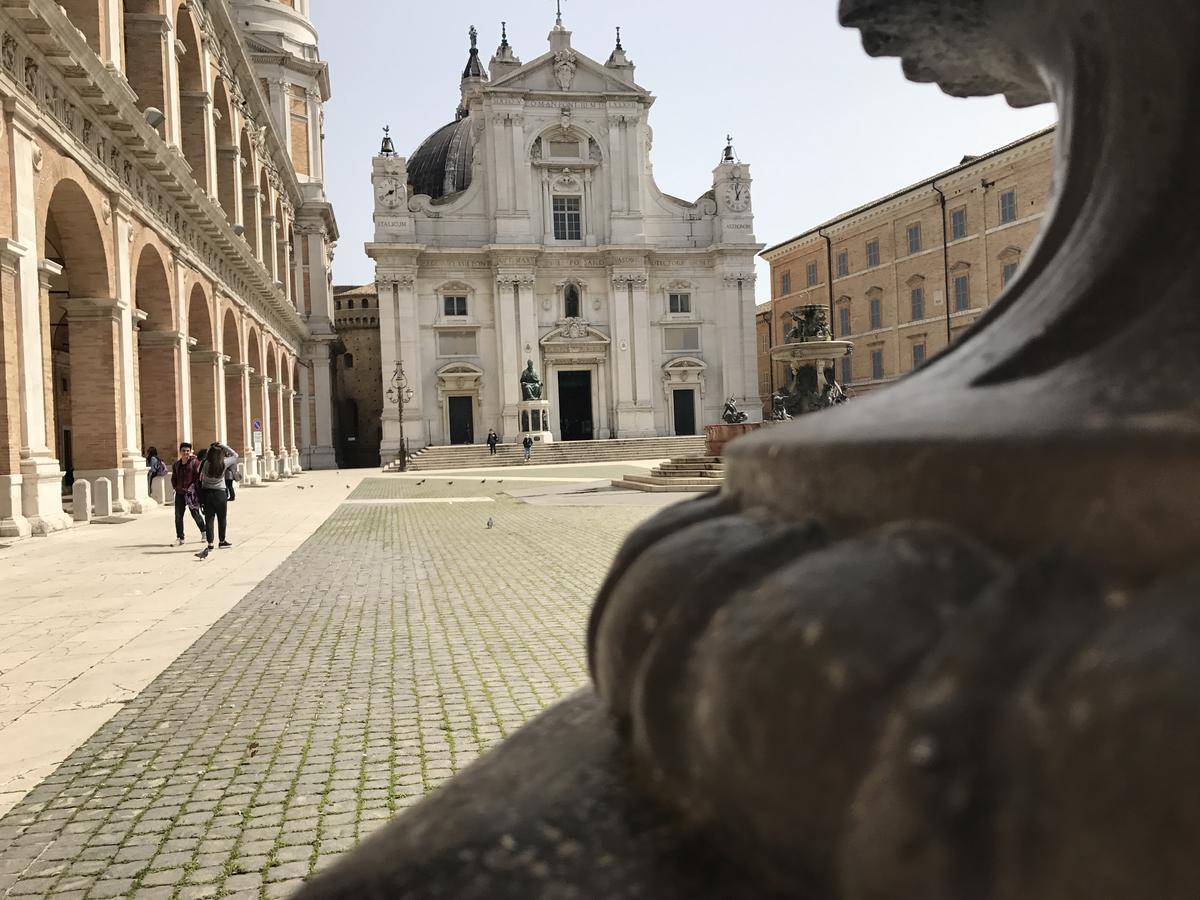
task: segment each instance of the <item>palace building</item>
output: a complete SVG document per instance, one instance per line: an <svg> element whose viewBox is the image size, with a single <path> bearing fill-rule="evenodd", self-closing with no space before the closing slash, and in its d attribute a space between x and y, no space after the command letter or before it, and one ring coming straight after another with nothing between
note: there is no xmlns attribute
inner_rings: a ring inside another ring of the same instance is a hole
<svg viewBox="0 0 1200 900"><path fill-rule="evenodd" d="M763 251L772 271L771 309L758 317L762 388L772 393L784 383L784 363L769 363L769 347L781 344L793 310L810 304L828 305L834 337L855 343L853 353L839 361L838 380L855 391L873 390L910 372L955 342L1002 293L1018 272L1035 241L1050 200L1054 158L1055 128L1049 128L983 155L964 157L961 164L922 182L866 204Z"/></svg>
<svg viewBox="0 0 1200 900"><path fill-rule="evenodd" d="M412 397L406 405L384 404L382 446L385 461L398 455L401 429L411 450L434 444L481 443L491 427L507 442L519 440L530 425L521 419L522 373L531 361L550 408L539 439L578 440L696 434L718 420L727 397L758 416L759 404L755 353L754 240L750 169L727 147L708 184L693 202L670 196L658 189L652 172L651 94L639 84L620 38L604 64L578 50L559 16L544 53L523 64L505 32L488 67L480 59L474 28L461 84L461 103L452 121L432 133L407 159L393 154L389 137L373 163L376 233L366 250L376 263L382 377L385 388L402 367Z"/></svg>
<svg viewBox="0 0 1200 900"><path fill-rule="evenodd" d="M334 462L331 351L339 346L333 326L330 262L337 226L323 187L322 110L331 90L305 0L25 0L0 5L0 91L4 106L0 161L0 364L0 537L45 534L68 526L62 496L74 481L107 479L116 511L135 514L152 508L143 455L153 445L169 461L181 439L202 446L219 439L240 452L249 482L272 481Z"/></svg>

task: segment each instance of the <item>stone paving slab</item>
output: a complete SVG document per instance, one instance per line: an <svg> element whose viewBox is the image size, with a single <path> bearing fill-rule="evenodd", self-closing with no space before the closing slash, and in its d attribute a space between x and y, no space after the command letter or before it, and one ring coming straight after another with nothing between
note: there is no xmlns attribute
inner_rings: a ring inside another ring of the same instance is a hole
<svg viewBox="0 0 1200 900"><path fill-rule="evenodd" d="M0 897L281 897L547 706L585 683L584 627L592 597L623 537L653 510L533 507L478 479L436 485L388 477L365 480L351 496L387 500L437 496L489 497L490 504L344 504L290 557L0 821Z"/></svg>

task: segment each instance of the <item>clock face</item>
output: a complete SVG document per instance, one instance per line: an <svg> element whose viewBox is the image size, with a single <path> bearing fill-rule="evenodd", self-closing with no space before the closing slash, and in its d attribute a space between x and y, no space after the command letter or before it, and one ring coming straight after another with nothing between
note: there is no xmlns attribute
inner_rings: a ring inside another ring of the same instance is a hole
<svg viewBox="0 0 1200 900"><path fill-rule="evenodd" d="M751 200L749 187L739 183L734 183L727 186L725 193L725 200L728 207L731 211L738 212L744 212L749 208Z"/></svg>
<svg viewBox="0 0 1200 900"><path fill-rule="evenodd" d="M403 184L397 178L388 176L382 179L376 184L376 198L381 205L388 208L395 208L404 200Z"/></svg>

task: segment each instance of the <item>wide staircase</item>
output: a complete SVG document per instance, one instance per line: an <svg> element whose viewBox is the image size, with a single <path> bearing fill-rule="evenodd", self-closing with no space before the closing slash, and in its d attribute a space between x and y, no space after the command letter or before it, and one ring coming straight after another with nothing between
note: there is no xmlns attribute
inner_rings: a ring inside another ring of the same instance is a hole
<svg viewBox="0 0 1200 900"><path fill-rule="evenodd" d="M611 482L614 487L650 492L690 492L714 490L722 486L724 478L724 461L718 457L697 457L673 458L655 468L647 475L630 474Z"/></svg>
<svg viewBox="0 0 1200 900"><path fill-rule="evenodd" d="M561 442L535 445L529 465L552 465L582 463L591 464L684 457L703 457L705 450L705 438L700 436ZM413 455L409 460L408 471L423 471L502 467L523 465L523 448L518 444L500 444L494 456L490 455L486 445L465 445L429 447ZM385 472L399 472L399 462L395 461L384 468Z"/></svg>

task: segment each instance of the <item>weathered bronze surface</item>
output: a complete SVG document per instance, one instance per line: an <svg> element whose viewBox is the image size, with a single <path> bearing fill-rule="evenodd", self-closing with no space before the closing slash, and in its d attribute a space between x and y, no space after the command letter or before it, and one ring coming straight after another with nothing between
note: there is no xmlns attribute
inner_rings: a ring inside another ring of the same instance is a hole
<svg viewBox="0 0 1200 900"><path fill-rule="evenodd" d="M520 382L523 401L542 400L543 386L542 380L535 370L533 362L529 360L526 368L520 376Z"/></svg>
<svg viewBox="0 0 1200 900"><path fill-rule="evenodd" d="M1062 116L1054 215L1011 289L957 347L890 389L739 441L730 451L725 491L669 509L631 534L600 591L587 634L594 688L555 708L383 832L301 895L306 898L808 898L841 900L1191 900L1200 895L1200 375L1200 122L1190 101L1200 90L1200 5L1186 0L842 0L842 21L861 30L869 53L902 57L906 74L962 97L1002 93L1018 106L1055 98Z"/></svg>
<svg viewBox="0 0 1200 900"><path fill-rule="evenodd" d="M747 422L749 417L747 413L738 409L736 403L732 397L726 400L723 411L722 420L727 424L741 424Z"/></svg>

